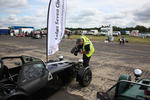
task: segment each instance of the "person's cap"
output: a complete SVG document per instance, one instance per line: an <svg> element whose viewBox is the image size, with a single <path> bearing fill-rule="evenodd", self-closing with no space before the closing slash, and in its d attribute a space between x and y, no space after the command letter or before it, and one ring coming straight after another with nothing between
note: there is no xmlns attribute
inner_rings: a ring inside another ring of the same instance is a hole
<svg viewBox="0 0 150 100"><path fill-rule="evenodd" d="M79 38L76 40L76 44L78 44L82 41L81 38Z"/></svg>

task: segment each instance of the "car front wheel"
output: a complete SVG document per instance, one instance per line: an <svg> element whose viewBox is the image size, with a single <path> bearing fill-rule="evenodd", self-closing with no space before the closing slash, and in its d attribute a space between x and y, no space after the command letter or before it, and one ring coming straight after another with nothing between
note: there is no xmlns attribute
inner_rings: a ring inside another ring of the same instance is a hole
<svg viewBox="0 0 150 100"><path fill-rule="evenodd" d="M78 73L77 78L77 80L81 86L85 87L89 85L91 83L92 79L92 70L91 72L90 68L81 68Z"/></svg>

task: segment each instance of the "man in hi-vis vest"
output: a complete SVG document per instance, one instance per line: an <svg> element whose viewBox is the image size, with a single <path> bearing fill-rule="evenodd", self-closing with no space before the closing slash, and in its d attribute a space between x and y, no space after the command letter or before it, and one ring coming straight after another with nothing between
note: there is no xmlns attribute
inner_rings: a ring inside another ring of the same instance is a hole
<svg viewBox="0 0 150 100"><path fill-rule="evenodd" d="M76 47L74 48L72 49L71 53L75 53L73 54L77 56L77 54L79 51L82 55L83 53L83 65L84 67L88 67L89 66L89 62L91 57L93 54L95 50L93 44L92 43L86 36L82 35L79 39L76 40ZM76 51L75 49L76 48Z"/></svg>

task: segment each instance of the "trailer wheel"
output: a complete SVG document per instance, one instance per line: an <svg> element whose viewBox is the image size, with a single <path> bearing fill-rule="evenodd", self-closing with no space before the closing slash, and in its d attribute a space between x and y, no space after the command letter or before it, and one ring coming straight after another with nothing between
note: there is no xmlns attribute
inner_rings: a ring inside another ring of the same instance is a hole
<svg viewBox="0 0 150 100"><path fill-rule="evenodd" d="M92 73L90 69L91 68L81 68L78 73L77 78L77 80L82 87L86 87L87 86L91 83L92 77Z"/></svg>

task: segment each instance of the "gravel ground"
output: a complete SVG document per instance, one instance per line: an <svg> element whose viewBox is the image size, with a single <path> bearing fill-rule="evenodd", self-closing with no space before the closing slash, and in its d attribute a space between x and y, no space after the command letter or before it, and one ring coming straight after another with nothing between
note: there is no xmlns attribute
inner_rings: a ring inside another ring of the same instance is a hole
<svg viewBox="0 0 150 100"><path fill-rule="evenodd" d="M82 88L75 82L73 81L69 86L65 87L61 90L48 97L43 99L44 100L55 100L53 99L58 100L61 98L58 99L58 96L63 97L65 94L66 99L64 100L83 100L83 98L86 100L96 100L96 92L99 91L104 91L111 87L114 83L115 84L120 74L126 73L132 75L133 77L133 73L132 73L135 68L139 68L143 70L143 77L149 77L150 75L150 68L149 70L150 64L150 45L136 44L131 44L129 43L124 46L121 46L117 43L106 43L108 44L98 41L93 41L96 50L94 54L91 59L90 63L93 74L93 78L92 82L88 87ZM38 57L44 60L45 60L45 51L46 51L45 47L46 43L46 39L45 38L41 39L33 39L26 37L18 37L0 36L0 57L6 56L21 55L26 55ZM67 40L63 39L60 45L60 49L57 53L52 56L49 57L49 59L55 59L59 56L62 55L67 59L73 60L77 60L83 56L81 55L80 55L76 57L74 55L70 54L70 50L75 44L75 40Z"/></svg>

